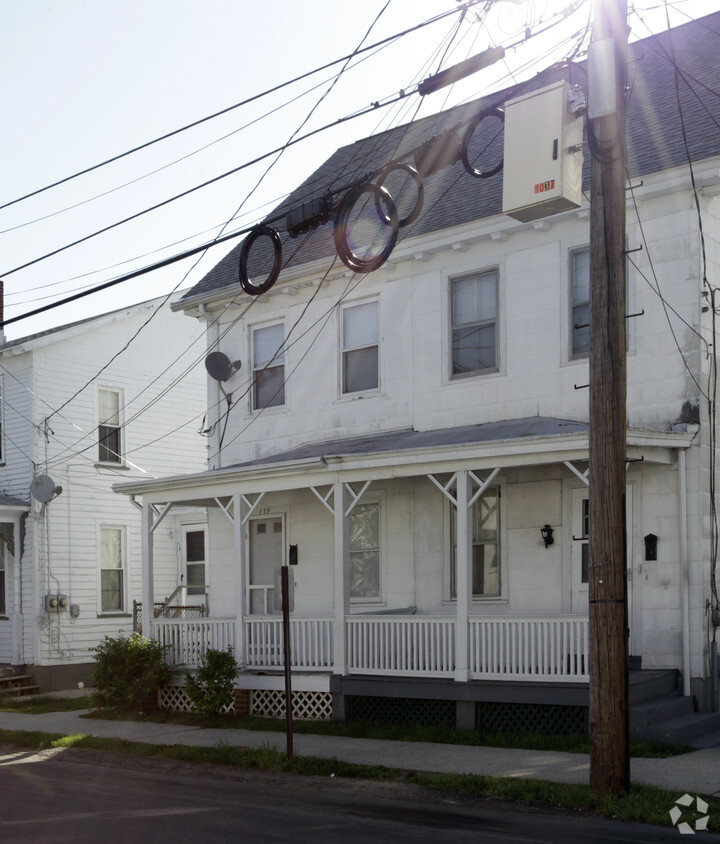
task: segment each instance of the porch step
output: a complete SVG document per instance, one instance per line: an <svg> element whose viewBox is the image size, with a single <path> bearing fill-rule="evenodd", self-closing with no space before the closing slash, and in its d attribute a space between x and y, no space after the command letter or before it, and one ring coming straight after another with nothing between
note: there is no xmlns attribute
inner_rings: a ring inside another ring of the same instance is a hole
<svg viewBox="0 0 720 844"><path fill-rule="evenodd" d="M36 695L41 687L33 684L33 676L26 674L4 674L0 676L0 696L19 697Z"/></svg>
<svg viewBox="0 0 720 844"><path fill-rule="evenodd" d="M697 713L693 712L663 721L648 727L646 735L647 740L653 741L686 744L693 743L720 730L720 713Z"/></svg>
<svg viewBox="0 0 720 844"><path fill-rule="evenodd" d="M700 741L716 732L720 733L720 713L695 713L693 697L682 697L679 681L679 673L675 670L630 672L629 683L630 711L630 736L636 739L657 742L683 744Z"/></svg>

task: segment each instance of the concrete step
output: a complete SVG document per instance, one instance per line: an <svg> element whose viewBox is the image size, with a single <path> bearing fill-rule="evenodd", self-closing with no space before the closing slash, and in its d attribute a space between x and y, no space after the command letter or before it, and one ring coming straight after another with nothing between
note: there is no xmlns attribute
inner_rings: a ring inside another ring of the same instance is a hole
<svg viewBox="0 0 720 844"><path fill-rule="evenodd" d="M676 669L658 670L629 671L629 701L631 706L650 700L679 693L679 674Z"/></svg>
<svg viewBox="0 0 720 844"><path fill-rule="evenodd" d="M677 716L651 725L643 730L641 738L651 741L684 744L688 744L720 730L720 713L697 713L693 713Z"/></svg>
<svg viewBox="0 0 720 844"><path fill-rule="evenodd" d="M650 726L681 716L694 714L694 706L692 697L684 697L677 694L664 697L657 698L632 705L630 709L630 733L634 738Z"/></svg>

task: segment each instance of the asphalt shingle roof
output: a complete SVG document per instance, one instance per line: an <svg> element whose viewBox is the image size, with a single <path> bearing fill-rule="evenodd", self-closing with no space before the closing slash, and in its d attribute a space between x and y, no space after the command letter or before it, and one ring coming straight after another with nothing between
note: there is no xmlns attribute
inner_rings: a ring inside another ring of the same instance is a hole
<svg viewBox="0 0 720 844"><path fill-rule="evenodd" d="M720 44L720 11L658 35L631 44L628 78L629 88L627 131L628 171L630 179L674 167L717 155L720 150L720 62L716 61ZM341 147L324 164L292 192L271 215L270 219L384 166L390 160L405 157L431 137L448 128L463 126L474 116L488 107L502 105L506 100L562 79L586 86L584 64L548 69L529 81L435 115ZM469 176L460 161L422 179L425 195L422 215L414 223L401 231L401 235L417 236L501 213L503 173L481 180ZM287 264L296 265L335 255L331 223L318 227L309 237L292 240L282 251ZM239 243L183 298L191 299L229 287L238 288ZM585 153L584 188L589 188L589 155ZM498 132L494 140L499 158L503 136ZM285 245L289 239L281 224L276 224Z"/></svg>

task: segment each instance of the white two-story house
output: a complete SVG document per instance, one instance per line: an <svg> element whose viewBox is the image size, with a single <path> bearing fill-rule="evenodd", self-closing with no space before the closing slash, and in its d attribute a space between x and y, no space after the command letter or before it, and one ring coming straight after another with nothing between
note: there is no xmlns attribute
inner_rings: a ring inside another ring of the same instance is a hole
<svg viewBox="0 0 720 844"><path fill-rule="evenodd" d="M586 85L582 66L553 69L524 84L341 148L270 217L173 307L208 323L208 404L214 429L206 472L116 485L142 503L144 514L143 602L150 607L165 575L153 539L176 508L205 507L209 523L207 578L212 613L206 620L145 619L176 664L195 664L204 646L233 647L242 668L237 687L247 690L258 713L282 693L282 640L278 572L289 566L293 680L301 713L364 717L447 717L472 726L522 704L581 707L588 702L588 347L589 156L582 109L573 109L580 141L558 153L584 162L584 190L575 202L521 218L503 212L503 182L516 175L501 167L504 124L492 110L546 87ZM628 391L626 528L629 642L634 667L676 672L681 695L708 711L714 706L711 655L717 617L714 487L716 475L715 323L720 179L720 102L701 91L720 91L720 67L714 58L720 26L718 14L673 30L673 61L668 33L635 43L631 52L628 134ZM485 144L482 167L464 151ZM529 151L536 139L531 125L522 139Z"/></svg>
<svg viewBox="0 0 720 844"><path fill-rule="evenodd" d="M120 479L151 479L179 471L200 471L206 464L206 441L197 432L204 426L204 326L195 320L180 320L161 298L0 344L0 384L2 403L0 450L0 667L22 669L42 689L61 689L92 682L93 652L103 637L133 633L133 609L141 598L141 511L130 499L113 494L112 485ZM178 510L155 540L164 568L155 595L159 606L169 597L174 608L188 605L206 610L204 559L206 535L204 511Z"/></svg>

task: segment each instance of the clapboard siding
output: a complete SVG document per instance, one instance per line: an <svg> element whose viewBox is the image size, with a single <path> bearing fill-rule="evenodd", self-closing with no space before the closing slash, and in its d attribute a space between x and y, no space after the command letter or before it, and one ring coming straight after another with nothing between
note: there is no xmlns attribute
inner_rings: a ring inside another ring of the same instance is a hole
<svg viewBox="0 0 720 844"><path fill-rule="evenodd" d="M89 662L102 636L132 632L132 601L141 599L141 547L140 512L127 497L112 492L114 482L204 470L207 444L198 432L206 401L205 372L201 359L205 347L200 324L164 307L156 300L20 341L12 341L2 348L6 461L0 469L0 489L9 495L30 501L29 486L35 473L47 473L64 491L44 507L33 501L27 521L22 573L25 662L41 665ZM107 617L99 613L99 538L101 525L119 526L124 530L126 573L124 613ZM116 467L98 464L97 428L98 422L97 396L99 386L122 390L122 452L128 464ZM169 519L156 536L157 565L163 572L158 591L162 598L176 587L179 570L176 519ZM43 607L46 593L63 592L77 609L76 619L70 613L48 614ZM5 627L0 621L0 662L8 661Z"/></svg>

